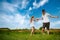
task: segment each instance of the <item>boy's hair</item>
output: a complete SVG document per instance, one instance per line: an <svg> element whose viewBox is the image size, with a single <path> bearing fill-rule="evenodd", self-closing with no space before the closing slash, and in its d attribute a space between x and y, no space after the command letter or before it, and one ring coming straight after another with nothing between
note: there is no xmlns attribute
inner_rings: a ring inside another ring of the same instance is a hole
<svg viewBox="0 0 60 40"><path fill-rule="evenodd" d="M45 12L44 8L43 10L42 8L42 12Z"/></svg>

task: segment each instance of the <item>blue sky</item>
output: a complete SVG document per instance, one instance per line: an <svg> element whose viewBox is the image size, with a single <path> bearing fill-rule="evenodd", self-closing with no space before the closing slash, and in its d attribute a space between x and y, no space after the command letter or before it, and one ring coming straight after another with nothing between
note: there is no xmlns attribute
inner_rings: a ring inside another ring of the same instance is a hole
<svg viewBox="0 0 60 40"><path fill-rule="evenodd" d="M41 13L42 9L45 9L47 13L48 13L54 16L59 16L60 17L60 7L59 3L60 5L60 0L0 0L0 28L7 28L5 27L12 29L18 29L29 28L27 29L31 28L30 25L30 21L29 23L31 16L34 16L36 18L34 19L39 18L42 16L42 11ZM60 29L60 18L53 18L49 18L51 23L50 28L56 28ZM35 28L37 29L42 26L42 20L37 21L39 22L35 22Z"/></svg>

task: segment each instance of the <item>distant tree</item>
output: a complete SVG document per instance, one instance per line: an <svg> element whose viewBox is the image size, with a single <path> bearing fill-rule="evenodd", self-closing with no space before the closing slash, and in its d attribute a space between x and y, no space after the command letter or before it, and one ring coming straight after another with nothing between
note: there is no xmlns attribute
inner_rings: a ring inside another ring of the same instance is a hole
<svg viewBox="0 0 60 40"><path fill-rule="evenodd" d="M39 30L42 30L42 27L40 27Z"/></svg>

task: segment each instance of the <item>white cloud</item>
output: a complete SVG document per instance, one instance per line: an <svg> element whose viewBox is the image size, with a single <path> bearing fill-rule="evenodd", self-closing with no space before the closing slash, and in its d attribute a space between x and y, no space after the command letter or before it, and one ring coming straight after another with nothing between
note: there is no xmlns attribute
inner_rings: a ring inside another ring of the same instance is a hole
<svg viewBox="0 0 60 40"><path fill-rule="evenodd" d="M32 6L31 8L30 6L29 11L32 10Z"/></svg>
<svg viewBox="0 0 60 40"><path fill-rule="evenodd" d="M24 22L24 18L26 17L19 14L15 14L14 19L14 21L19 23L21 26Z"/></svg>
<svg viewBox="0 0 60 40"><path fill-rule="evenodd" d="M1 22L0 25L1 23L4 28L4 26L12 29L19 28L17 29L22 28L30 27L28 26L29 22L29 19L26 19L27 17L30 18L28 17L29 15L22 16L21 14L9 15L4 14L4 16L2 13L2 16L0 16L1 17L0 22ZM3 23L4 21L4 25ZM0 26L1 28L1 24ZM2 19L2 20L1 21L1 19Z"/></svg>
<svg viewBox="0 0 60 40"><path fill-rule="evenodd" d="M60 29L60 25L59 27L60 23L60 21L54 21L56 22L51 22L50 26L52 27L49 28L56 28Z"/></svg>
<svg viewBox="0 0 60 40"><path fill-rule="evenodd" d="M0 24L3 24L1 25L0 26L1 27L7 27L12 29L19 28L25 28L30 26L28 26L29 24L29 18L30 18L29 14L27 14L23 16L21 14L17 9L17 8L22 9L20 8L24 9L28 3L28 1L26 0L22 0L19 4L19 2L18 0L16 4L15 1L13 4L6 2L1 3L3 4L2 7L3 7L3 11L7 11L5 12L1 12L0 17ZM8 15L9 13L14 14L12 15ZM18 5L23 5L21 7ZM5 13L8 12L8 14ZM22 4L22 2L23 2L23 3ZM27 24L27 22L28 22L28 23Z"/></svg>
<svg viewBox="0 0 60 40"><path fill-rule="evenodd" d="M26 8L26 7L29 2L27 0L23 0L22 3L21 9L22 7L22 9L25 8Z"/></svg>
<svg viewBox="0 0 60 40"><path fill-rule="evenodd" d="M16 11L18 7L16 8L17 7L13 5L15 4L11 4L7 2L4 2L2 6L4 11L4 9L8 11L9 11L13 12L12 13Z"/></svg>
<svg viewBox="0 0 60 40"><path fill-rule="evenodd" d="M14 2L10 3L6 2L7 1L3 2L2 3L2 4L5 9L10 9L8 10L13 11L17 8L21 9L25 9L27 6L29 2L28 0L14 0L16 1L11 0Z"/></svg>
<svg viewBox="0 0 60 40"><path fill-rule="evenodd" d="M44 5L45 5L46 2L47 4L48 0L42 0L38 3L36 3L36 0L35 1L34 3L33 1L33 5L34 7L32 8L38 8Z"/></svg>
<svg viewBox="0 0 60 40"><path fill-rule="evenodd" d="M60 21L54 21L56 22L52 22L52 23L54 26L58 24L60 24Z"/></svg>
<svg viewBox="0 0 60 40"><path fill-rule="evenodd" d="M4 8L9 10L13 12L14 10L14 8L11 4L7 3L3 3L3 6Z"/></svg>
<svg viewBox="0 0 60 40"><path fill-rule="evenodd" d="M48 0L42 0L39 3L36 2L36 0L33 2L33 7L31 9L36 9L44 5L48 2ZM29 8L30 9L30 8Z"/></svg>

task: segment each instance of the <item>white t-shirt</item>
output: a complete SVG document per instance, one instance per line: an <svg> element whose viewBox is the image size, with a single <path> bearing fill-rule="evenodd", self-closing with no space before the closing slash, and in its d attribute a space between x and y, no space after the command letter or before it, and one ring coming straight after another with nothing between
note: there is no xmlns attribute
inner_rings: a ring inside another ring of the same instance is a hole
<svg viewBox="0 0 60 40"><path fill-rule="evenodd" d="M49 15L51 14L45 13L45 15L42 15L43 21L43 23L45 23L49 22Z"/></svg>

